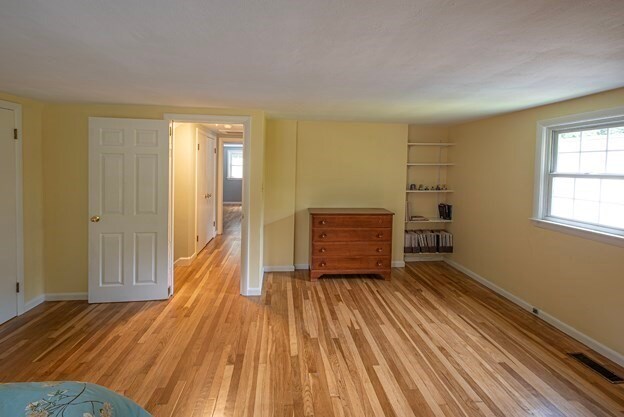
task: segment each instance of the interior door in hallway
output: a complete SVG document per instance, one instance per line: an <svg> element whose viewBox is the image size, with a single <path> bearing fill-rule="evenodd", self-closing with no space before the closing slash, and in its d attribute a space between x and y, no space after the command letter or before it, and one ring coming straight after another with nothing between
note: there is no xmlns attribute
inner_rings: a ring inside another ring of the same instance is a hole
<svg viewBox="0 0 624 417"><path fill-rule="evenodd" d="M160 120L89 118L89 220L89 261L89 303L155 300L168 298L168 271L169 129L169 122Z"/></svg>
<svg viewBox="0 0 624 417"><path fill-rule="evenodd" d="M15 119L14 111L0 107L0 193L1 197L0 202L0 324L17 315L17 297L16 286L18 281L17 256L17 184L16 155L15 148L18 142L14 139Z"/></svg>
<svg viewBox="0 0 624 417"><path fill-rule="evenodd" d="M197 133L197 162L196 166L197 184L197 253L203 249L209 241L215 237L216 233L215 225L216 215L215 195L216 181L216 138L212 135L198 128Z"/></svg>

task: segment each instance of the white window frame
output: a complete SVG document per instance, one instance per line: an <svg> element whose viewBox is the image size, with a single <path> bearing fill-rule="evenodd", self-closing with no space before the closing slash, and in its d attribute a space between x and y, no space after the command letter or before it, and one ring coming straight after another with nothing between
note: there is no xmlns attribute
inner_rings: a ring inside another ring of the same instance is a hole
<svg viewBox="0 0 624 417"><path fill-rule="evenodd" d="M620 229L549 216L549 207L551 188L551 180L554 176L550 173L551 163L555 151L554 140L554 132L565 130L583 130L595 127L605 127L624 123L624 107L615 108L539 121L537 125L537 137L533 215L531 219L536 226L543 228L615 245L624 247L624 230ZM606 178L622 178L624 175L589 175L579 174L579 177Z"/></svg>
<svg viewBox="0 0 624 417"><path fill-rule="evenodd" d="M229 148L227 154L227 179L232 180L242 180L242 177L233 177L231 173L231 166L232 168L231 159L232 151L240 151L240 152L244 159L243 151L243 147L233 146L231 147L227 147L225 148ZM241 166L242 168L244 165L244 161Z"/></svg>

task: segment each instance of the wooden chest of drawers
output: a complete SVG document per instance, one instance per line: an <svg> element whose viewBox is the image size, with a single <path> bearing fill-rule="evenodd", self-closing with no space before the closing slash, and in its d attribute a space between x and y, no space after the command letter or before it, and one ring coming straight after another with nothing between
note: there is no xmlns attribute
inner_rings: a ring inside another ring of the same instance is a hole
<svg viewBox="0 0 624 417"><path fill-rule="evenodd" d="M379 274L389 281L391 272L392 238L392 225L394 213L384 209L310 208L310 277L313 282L325 274Z"/></svg>

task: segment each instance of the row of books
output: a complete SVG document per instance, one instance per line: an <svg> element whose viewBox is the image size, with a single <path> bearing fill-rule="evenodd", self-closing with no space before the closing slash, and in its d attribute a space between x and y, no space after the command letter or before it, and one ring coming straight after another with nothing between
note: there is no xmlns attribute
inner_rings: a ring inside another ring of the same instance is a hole
<svg viewBox="0 0 624 417"><path fill-rule="evenodd" d="M407 230L405 233L404 253L453 253L453 235L447 231L441 230Z"/></svg>

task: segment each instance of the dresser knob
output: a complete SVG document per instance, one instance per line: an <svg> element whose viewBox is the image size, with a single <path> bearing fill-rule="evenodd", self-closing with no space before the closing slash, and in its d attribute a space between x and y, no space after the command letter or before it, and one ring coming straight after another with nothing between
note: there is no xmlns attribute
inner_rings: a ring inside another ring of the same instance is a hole
<svg viewBox="0 0 624 417"><path fill-rule="evenodd" d="M383 237L383 233L378 233L377 236L377 238L382 238Z"/></svg>
<svg viewBox="0 0 624 417"><path fill-rule="evenodd" d="M322 238L326 238L328 236L324 233L323 233L319 236Z"/></svg>
<svg viewBox="0 0 624 417"><path fill-rule="evenodd" d="M320 263L321 268L322 267L325 267L326 265L326 264L324 261Z"/></svg>
<svg viewBox="0 0 624 417"><path fill-rule="evenodd" d="M326 249L325 248L321 248L320 251L321 253L325 253L326 251Z"/></svg>
<svg viewBox="0 0 624 417"><path fill-rule="evenodd" d="M384 250L382 248L378 248L375 250L379 253L380 253Z"/></svg>
<svg viewBox="0 0 624 417"><path fill-rule="evenodd" d="M322 225L326 225L327 223L327 221L325 220L321 220L320 223Z"/></svg>
<svg viewBox="0 0 624 417"><path fill-rule="evenodd" d="M377 264L378 268L379 267L383 266L383 262L382 261L378 261Z"/></svg>

